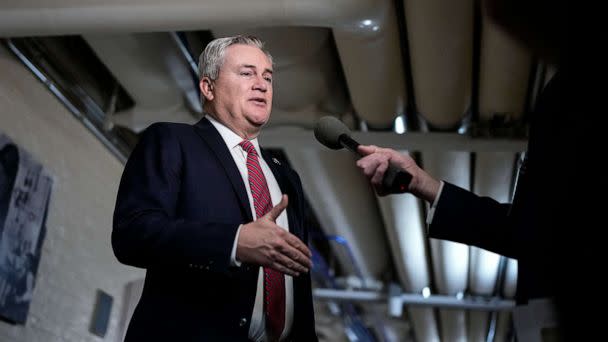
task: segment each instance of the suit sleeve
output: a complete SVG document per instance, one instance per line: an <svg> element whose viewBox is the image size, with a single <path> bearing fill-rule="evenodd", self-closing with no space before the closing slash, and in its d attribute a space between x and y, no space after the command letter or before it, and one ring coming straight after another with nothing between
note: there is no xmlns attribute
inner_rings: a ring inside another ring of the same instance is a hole
<svg viewBox="0 0 608 342"><path fill-rule="evenodd" d="M441 196L438 202L432 222L429 227L429 237L463 243L469 245L473 245L508 257L517 258L517 246L514 237L515 233L508 215L510 204L502 204L488 197L481 197L447 182L446 181Z"/></svg>
<svg viewBox="0 0 608 342"><path fill-rule="evenodd" d="M178 205L181 179L182 159L180 143L169 127L164 124L153 124L143 133L137 145L131 154L123 172L117 196L113 222L112 241L113 250L118 260L125 264L145 268L162 265L181 265L213 271L224 271L229 267L231 247L239 224L223 224L183 220L176 215Z"/></svg>

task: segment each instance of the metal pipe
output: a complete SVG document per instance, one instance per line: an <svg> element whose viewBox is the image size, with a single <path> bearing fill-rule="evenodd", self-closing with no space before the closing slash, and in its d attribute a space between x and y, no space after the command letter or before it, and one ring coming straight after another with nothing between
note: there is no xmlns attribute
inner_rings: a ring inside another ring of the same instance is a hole
<svg viewBox="0 0 608 342"><path fill-rule="evenodd" d="M362 291L342 290L317 288L313 290L313 295L316 299L323 300L348 301L353 301L367 303L378 303L394 301L400 302L403 305L411 305L437 307L445 308L466 309L488 311L511 311L515 306L515 301L511 300L506 300L495 297L465 297L461 299L454 296L440 295L434 295L424 296L420 294L402 294L390 297L383 293L375 291Z"/></svg>
<svg viewBox="0 0 608 342"><path fill-rule="evenodd" d="M105 132L94 124L87 115L81 109L76 107L46 74L35 65L28 57L24 55L18 47L13 43L11 39L5 39L5 42L8 47L25 66L55 95L77 119L81 121L102 143L122 164L126 163L127 157L127 151L120 149L106 136ZM89 114L104 118L104 111L96 104L92 101L86 101L88 104L88 110L95 112Z"/></svg>

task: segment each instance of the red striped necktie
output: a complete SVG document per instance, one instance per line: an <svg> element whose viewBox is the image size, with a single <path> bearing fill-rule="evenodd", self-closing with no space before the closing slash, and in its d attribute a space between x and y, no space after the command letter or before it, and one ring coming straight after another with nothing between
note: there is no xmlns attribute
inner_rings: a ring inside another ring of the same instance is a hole
<svg viewBox="0 0 608 342"><path fill-rule="evenodd" d="M264 267L264 309L267 333L271 341L278 340L283 330L285 317L285 292L284 275L276 270ZM244 140L239 144L247 154L247 160L248 180L252 195L257 218L259 219L271 210L272 206L272 202L268 186L260 165L257 151L250 141Z"/></svg>

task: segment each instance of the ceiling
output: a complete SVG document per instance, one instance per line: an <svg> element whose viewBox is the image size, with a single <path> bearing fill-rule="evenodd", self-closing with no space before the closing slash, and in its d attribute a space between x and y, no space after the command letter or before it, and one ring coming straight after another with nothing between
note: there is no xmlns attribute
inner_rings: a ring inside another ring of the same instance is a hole
<svg viewBox="0 0 608 342"><path fill-rule="evenodd" d="M285 155L301 177L311 209L311 229L317 231L313 243L317 251L315 278L318 331L323 340L434 341L466 341L508 340L510 333L508 313L465 309L477 296L510 300L515 290L517 262L480 249L425 237L427 205L408 194L377 198L354 164L355 157L347 151L330 151L313 141L311 129L318 118L332 114L347 123L357 141L391 147L412 155L431 175L504 202L510 201L520 153L525 149L527 115L538 93L553 74L552 68L536 59L486 18L479 1L469 0L306 0L206 0L102 0L56 0L51 4L37 0L11 0L0 3L0 36L17 56L51 81L60 99L85 115L80 118L123 162L144 127L155 121L196 122L201 116L195 71L199 53L212 38L240 33L257 35L264 40L275 61L273 117L260 138L261 145Z"/></svg>

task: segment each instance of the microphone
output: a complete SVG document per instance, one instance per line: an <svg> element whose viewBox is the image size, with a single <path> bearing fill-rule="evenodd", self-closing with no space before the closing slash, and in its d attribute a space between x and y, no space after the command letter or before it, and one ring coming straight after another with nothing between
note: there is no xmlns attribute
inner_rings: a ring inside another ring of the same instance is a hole
<svg viewBox="0 0 608 342"><path fill-rule="evenodd" d="M341 121L334 117L330 116L325 116L318 120L314 128L314 134L316 139L325 146L331 149L337 150L346 148L361 157L364 156L358 150L359 143L350 137L351 133L349 129ZM402 193L406 191L411 180L412 176L405 171L400 169L389 163L388 168L385 173L382 182L382 193Z"/></svg>

